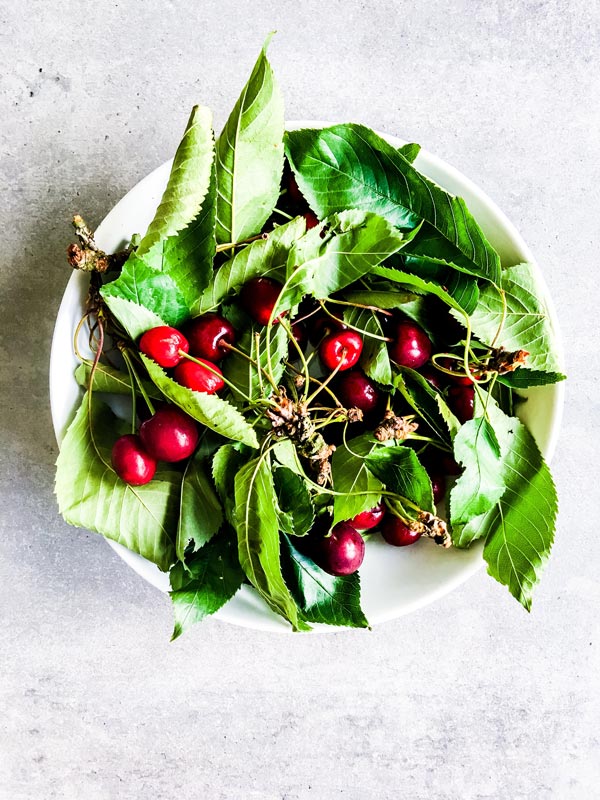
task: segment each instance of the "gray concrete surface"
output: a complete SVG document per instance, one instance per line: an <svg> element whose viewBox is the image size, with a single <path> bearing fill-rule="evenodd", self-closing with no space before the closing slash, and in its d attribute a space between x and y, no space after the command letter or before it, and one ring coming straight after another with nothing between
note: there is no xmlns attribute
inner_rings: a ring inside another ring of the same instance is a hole
<svg viewBox="0 0 600 800"><path fill-rule="evenodd" d="M13 800L205 797L209 800L362 800L369 798L536 800L597 797L600 778L600 593L597 515L598 499L598 241L600 210L600 5L582 0L303 2L146 2L0 1L0 297L0 398L0 797ZM172 153L192 102L211 104L220 125L236 96L267 30L279 30L270 52L286 96L288 118L354 119L420 142L474 178L514 220L542 264L564 328L570 377L565 422L554 467L562 501L556 548L530 617L483 572L437 605L368 633L283 638L208 622L171 645L169 601L138 579L98 537L68 528L58 517L52 491L55 448L47 402L47 369L53 321L68 273L63 261L71 213L81 209L95 224L133 184Z"/></svg>

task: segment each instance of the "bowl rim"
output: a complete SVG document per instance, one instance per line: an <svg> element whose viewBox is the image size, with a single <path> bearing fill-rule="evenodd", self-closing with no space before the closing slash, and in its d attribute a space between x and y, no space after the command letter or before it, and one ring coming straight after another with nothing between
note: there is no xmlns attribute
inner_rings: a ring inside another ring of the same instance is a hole
<svg viewBox="0 0 600 800"><path fill-rule="evenodd" d="M422 147L417 158L435 171L443 173L466 189L500 226L524 260L533 264L538 289L543 297L554 332L559 363L564 366L564 354L556 310L542 271L531 250L515 226L493 200L476 183L443 159ZM462 569L435 589L424 592L419 598L399 607L392 605L384 612L378 614L372 625L379 625L413 612L440 599L468 580L485 565L481 555L482 545L478 543L469 550L475 557L465 563ZM59 322L72 301L71 295L81 275L75 272L69 278L58 311L52 339L49 369L49 391L52 422L59 449L66 426L58 410L60 406L61 382L57 380L56 365L64 356L64 349L58 337ZM283 620L269 613L267 607L259 618L243 609L264 605L256 592L244 584L241 588L245 605L242 609L232 609L230 603L225 604L213 617L246 628L268 632L293 632ZM103 537L109 546L139 575L162 592L168 592L168 573L162 573L150 562L114 541ZM542 450L547 461L552 461L560 433L564 402L565 386L562 382L551 386L555 395L551 410L552 418L547 441ZM129 189L109 211L95 231L101 237L102 228L109 226L114 218L118 218L120 205L133 193L143 190L145 184L152 184L170 168L171 158L154 169ZM296 130L302 128L324 128L338 123L315 120L291 120L286 123L286 130ZM355 629L316 624L309 633L330 633ZM374 131L397 148L408 142L395 135L379 131ZM422 171L427 175L427 167Z"/></svg>

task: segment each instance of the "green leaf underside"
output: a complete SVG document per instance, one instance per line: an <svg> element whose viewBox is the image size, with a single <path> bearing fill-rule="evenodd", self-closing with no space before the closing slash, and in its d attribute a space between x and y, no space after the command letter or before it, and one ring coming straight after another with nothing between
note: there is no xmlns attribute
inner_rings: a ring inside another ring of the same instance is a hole
<svg viewBox="0 0 600 800"><path fill-rule="evenodd" d="M363 348L360 359L360 365L365 373L372 379L383 385L390 385L392 381L392 370L386 342L379 339L363 336ZM358 308L351 308L344 311L344 321L354 327L379 336L384 336L383 330L377 314L371 310Z"/></svg>
<svg viewBox="0 0 600 800"><path fill-rule="evenodd" d="M151 328L160 326L166 324L164 320L156 313L133 301L119 296L113 296L104 291L112 284L109 284L101 289L103 297L111 312L124 328L132 340L136 341L144 333Z"/></svg>
<svg viewBox="0 0 600 800"><path fill-rule="evenodd" d="M432 429L443 441L450 443L460 428L459 421L449 408L444 398L424 377L414 370L402 367L401 374L394 379L396 387L414 410Z"/></svg>
<svg viewBox="0 0 600 800"><path fill-rule="evenodd" d="M179 560L184 561L186 548L191 544L195 550L208 543L220 528L223 522L223 513L221 505L213 487L207 471L207 459L202 457L198 451L189 462L184 475L181 490L181 507L176 542L176 553Z"/></svg>
<svg viewBox="0 0 600 800"><path fill-rule="evenodd" d="M375 451L380 446L370 434L364 434L349 441L347 447L342 445L337 448L332 459L333 489L342 495L334 495L334 511L333 526L338 522L351 519L358 514L376 506L380 500L383 489L383 483L371 473L367 466L366 457Z"/></svg>
<svg viewBox="0 0 600 800"><path fill-rule="evenodd" d="M404 446L392 446L379 449L367 456L366 465L370 472L380 479L387 489L409 500L423 510L434 513L433 495L431 481L427 472L412 449Z"/></svg>
<svg viewBox="0 0 600 800"><path fill-rule="evenodd" d="M296 242L290 252L287 267L287 279L277 304L277 311L287 310L300 301L304 295L308 294L318 298L324 298L356 281L382 261L399 250L403 241L403 236L381 217L367 212L352 210L334 214L318 226L310 230Z"/></svg>
<svg viewBox="0 0 600 800"><path fill-rule="evenodd" d="M278 197L284 157L283 143L284 123L283 101L271 67L265 55L270 37L266 42L247 82L217 142L216 148L217 182L217 212L216 235L218 243L238 242L258 233L270 215Z"/></svg>
<svg viewBox="0 0 600 800"><path fill-rule="evenodd" d="M268 338L266 327L253 325L243 334L236 347L245 353L270 374L276 384L280 381L285 368L284 361L288 354L288 336L283 326L277 325L271 330ZM243 401L245 396L249 397L254 400L263 396L269 385L266 377L260 372L258 367L236 352L231 352L222 365L224 377L237 387L238 391L232 389L234 397ZM256 333L260 337L257 344ZM269 339L269 347L267 350L267 338Z"/></svg>
<svg viewBox="0 0 600 800"><path fill-rule="evenodd" d="M288 515L291 525L286 532L298 536L303 536L308 533L314 523L315 515L314 506L309 492L305 482L297 473L286 467L281 466L274 470L274 484L279 507L284 514Z"/></svg>
<svg viewBox="0 0 600 800"><path fill-rule="evenodd" d="M558 373L561 366L558 359L555 334L550 321L548 311L538 289L531 265L527 264L520 264L504 270L502 277L502 288L505 294L507 306L507 312L497 344L510 351L522 349L529 353L525 367L529 370ZM496 288L488 285L482 288L478 306L471 316L471 323L474 335L485 344L489 345L493 343L502 320L503 308L501 298Z"/></svg>
<svg viewBox="0 0 600 800"><path fill-rule="evenodd" d="M322 570L308 557L296 549L285 534L282 538L282 559L285 579L304 619L309 622L363 628L369 626L360 604L360 581L358 573L349 576L339 577L332 576Z"/></svg>
<svg viewBox="0 0 600 800"><path fill-rule="evenodd" d="M150 560L165 572L175 559L174 543L177 526L181 477L179 472L159 465L153 480L144 486L134 487L123 482L110 467L112 446L118 437L128 432L128 425L115 417L106 405L93 398L91 418L88 414L87 393L62 443L58 459L55 490L58 500L59 510L66 522L99 533ZM90 433L90 423L94 439Z"/></svg>
<svg viewBox="0 0 600 800"><path fill-rule="evenodd" d="M223 300L239 290L249 280L259 277L268 277L284 283L287 259L292 245L306 230L306 220L301 216L269 232L266 238L255 241L237 252L235 256L216 270L211 282L192 306L193 315L198 315L217 308Z"/></svg>
<svg viewBox="0 0 600 800"><path fill-rule="evenodd" d="M221 446L214 455L212 462L212 477L227 519L232 526L235 524L234 513L235 508L234 495L234 484L235 476L248 459L240 450L240 445L228 443Z"/></svg>
<svg viewBox="0 0 600 800"><path fill-rule="evenodd" d="M276 498L270 461L263 456L252 460L243 466L235 476L235 526L238 538L238 553L241 566L248 579L271 608L290 622L294 630L308 629L299 617L297 607L284 581L281 570L279 524L276 506Z"/></svg>
<svg viewBox="0 0 600 800"><path fill-rule="evenodd" d="M131 395L132 386L129 375L109 365L99 362L96 367L94 374L94 382L93 391L97 392L124 395ZM88 388L92 366L90 363L80 363L75 372L75 377L79 385ZM153 399L162 399L163 395L153 384L147 381L143 381L144 388L149 397ZM134 386L139 393L136 382Z"/></svg>
<svg viewBox="0 0 600 800"><path fill-rule="evenodd" d="M455 483L450 495L450 505L452 533L453 542L458 546L464 546L470 543L467 532L464 541L461 536L464 527L470 520L487 512L494 506L504 493L505 487L501 473L500 450L496 432L486 417L482 416L468 421L463 424L454 439L454 454L457 461L464 467L464 471ZM500 447L504 448L508 445L503 436Z"/></svg>
<svg viewBox="0 0 600 800"><path fill-rule="evenodd" d="M453 197L419 173L399 152L371 130L360 125L346 124L324 129L295 131L286 133L286 151L301 191L320 218L345 208L357 208L378 213L399 228L412 228L423 218L472 262L472 274L498 283L500 276L500 260L461 198Z"/></svg>
<svg viewBox="0 0 600 800"><path fill-rule="evenodd" d="M244 443L252 447L258 447L258 442L255 431L240 412L228 402L213 394L209 394L193 391L173 381L160 366L143 354L139 354L151 379L167 399L176 404L190 416L212 430L230 439Z"/></svg>
<svg viewBox="0 0 600 800"><path fill-rule="evenodd" d="M235 534L230 528L226 528L194 554L186 566L179 562L172 568L170 574L171 590L170 594L172 602L175 621L172 641L195 624L217 611L235 595L244 580L244 574L239 564Z"/></svg>

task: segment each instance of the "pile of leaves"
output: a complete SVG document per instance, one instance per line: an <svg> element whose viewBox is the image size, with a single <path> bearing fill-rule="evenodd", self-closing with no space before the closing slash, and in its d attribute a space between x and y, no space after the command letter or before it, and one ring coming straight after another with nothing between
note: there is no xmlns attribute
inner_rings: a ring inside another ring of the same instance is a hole
<svg viewBox="0 0 600 800"><path fill-rule="evenodd" d="M56 493L64 520L116 541L169 572L176 635L224 605L246 581L297 631L316 623L362 627L369 625L361 608L359 573L337 577L322 570L301 543L326 519L328 528L384 502L388 512L410 522L428 520L429 530L448 531L443 543L462 549L481 539L489 572L529 610L533 590L552 546L557 501L551 475L530 432L514 414L519 390L562 380L546 308L529 264L504 265L464 203L423 176L414 165L420 146L411 144L398 149L364 126L353 124L285 132L283 102L264 48L221 134L215 141L209 109L195 106L175 157L166 190L146 234L117 255L102 253L81 217L75 218L79 242L68 250L71 265L91 272L86 318L96 358L83 358L75 377L87 392L62 444L57 464ZM179 407L202 426L199 447L186 463L161 465L150 484L134 487L122 481L111 466L111 447L129 428L105 400L116 394L134 397L134 420L145 412L143 399ZM148 329L165 325L180 327L191 319L215 310L232 322L238 335L237 348L222 364L227 388L219 395L188 390L138 350L139 339ZM294 350L291 322L302 318L309 330L313 313L336 316L365 339L359 367L387 398L386 412L371 420L342 405L310 356ZM433 368L441 382L390 360L386 327L390 318L412 319L426 331L434 345ZM259 276L276 280L283 286L267 325L257 325L238 302L241 287ZM437 518L428 466L435 457L455 466L456 475L447 497L447 522ZM459 375L474 381L474 416L461 424L449 402L446 382ZM292 173L307 206L299 210L284 169ZM403 550L390 550L390 558L403 558ZM425 537L417 547L436 547Z"/></svg>

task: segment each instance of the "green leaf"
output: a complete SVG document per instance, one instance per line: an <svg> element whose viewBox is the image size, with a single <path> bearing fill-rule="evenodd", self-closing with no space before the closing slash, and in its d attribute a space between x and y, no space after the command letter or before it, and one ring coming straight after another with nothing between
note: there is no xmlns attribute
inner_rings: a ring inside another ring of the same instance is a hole
<svg viewBox="0 0 600 800"><path fill-rule="evenodd" d="M223 522L223 511L207 472L207 459L197 452L189 462L184 475L181 488L181 507L176 542L176 553L180 561L184 561L186 548L192 543L195 551L210 541L220 528Z"/></svg>
<svg viewBox="0 0 600 800"><path fill-rule="evenodd" d="M280 467L274 470L273 479L279 508L288 516L291 523L291 528L285 531L299 537L308 533L314 523L315 515L314 506L309 492L305 482L297 473L285 467Z"/></svg>
<svg viewBox="0 0 600 800"><path fill-rule="evenodd" d="M402 367L400 374L395 377L394 384L409 404L424 420L439 437L443 441L450 443L457 434L461 424L448 406L444 398L424 377L414 370Z"/></svg>
<svg viewBox="0 0 600 800"><path fill-rule="evenodd" d="M244 574L239 564L235 535L228 527L192 556L186 566L179 562L170 571L171 593L175 622L172 641L192 626L218 610L236 594L244 579Z"/></svg>
<svg viewBox="0 0 600 800"><path fill-rule="evenodd" d="M126 484L117 475L111 465L111 449L117 438L128 432L128 424L116 418L106 405L93 398L89 414L87 393L63 441L58 458L55 489L60 512L67 523L97 532L152 561L163 571L167 571L175 558L174 540L177 528L181 474L176 470L160 466L150 484L137 487Z"/></svg>
<svg viewBox="0 0 600 800"><path fill-rule="evenodd" d="M360 360L360 364L365 373L372 379L385 386L392 384L392 370L386 342L379 339L375 339L368 336L363 336L363 348ZM349 325L380 337L384 336L382 326L376 313L368 309L352 308L344 311L344 321Z"/></svg>
<svg viewBox="0 0 600 800"><path fill-rule="evenodd" d="M389 490L412 502L420 509L435 514L431 481L427 472L412 449L404 446L391 446L377 449L366 457L366 466Z"/></svg>
<svg viewBox="0 0 600 800"><path fill-rule="evenodd" d="M278 197L284 157L283 145L284 121L283 101L271 67L265 54L271 37L268 37L250 76L217 142L217 241L221 243L239 242L259 232L270 215Z"/></svg>
<svg viewBox="0 0 600 800"><path fill-rule="evenodd" d="M248 459L246 455L242 452L240 444L232 444L228 443L220 447L214 455L212 463L212 475L215 486L223 506L227 518L232 526L234 523L234 484L235 476Z"/></svg>
<svg viewBox="0 0 600 800"><path fill-rule="evenodd" d="M306 231L306 220L300 216L268 233L265 237L253 242L237 252L235 256L216 270L212 280L192 308L193 314L198 315L217 308L228 297L239 290L247 281L259 277L268 277L284 283L285 277L285 270L290 250L293 244Z"/></svg>
<svg viewBox="0 0 600 800"><path fill-rule="evenodd" d="M283 361L288 355L289 340L285 328L279 325L275 326L267 337L267 329L263 326L253 325L242 335L236 347L256 362L258 366L253 365L247 358L233 351L223 363L223 373L226 379L237 387L238 391L232 389L233 394L236 399L243 399L249 397L254 400L264 396L271 391L266 377L259 370L258 365L270 373L275 383L279 383L285 369ZM269 339L269 346L267 349L267 338Z"/></svg>
<svg viewBox="0 0 600 800"><path fill-rule="evenodd" d="M238 537L238 550L240 563L248 579L271 608L290 622L294 630L306 630L307 626L302 622L294 601L283 579L280 562L279 522L276 507L276 497L269 457L261 456L245 464L235 476L235 526Z"/></svg>
<svg viewBox="0 0 600 800"><path fill-rule="evenodd" d="M94 392L107 393L123 395L131 395L131 383L129 375L106 364L99 362L94 373ZM83 361L77 368L75 372L75 377L79 385L88 388L92 364ZM160 400L164 397L153 384L147 381L142 381L144 388L149 397ZM137 391L137 384L133 383Z"/></svg>
<svg viewBox="0 0 600 800"><path fill-rule="evenodd" d="M464 311L458 302L439 284L433 281L429 281L411 273L393 268L380 266L376 266L371 270L371 275L385 278L416 294L431 294L439 298L443 302L458 313L454 315L461 321L464 321Z"/></svg>
<svg viewBox="0 0 600 800"><path fill-rule="evenodd" d="M372 474L368 468L366 458L380 446L374 439L371 434L364 434L349 441L347 447L343 445L337 448L332 459L333 489L340 494L334 496L334 513L333 526L338 522L351 519L358 514L376 506L380 500L383 487L381 481Z"/></svg>
<svg viewBox="0 0 600 800"><path fill-rule="evenodd" d="M134 341L149 329L166 324L164 320L159 316L145 307L123 297L113 296L109 294L105 295L104 290L108 287L104 287L101 291L105 301L111 312L116 318Z"/></svg>
<svg viewBox="0 0 600 800"><path fill-rule="evenodd" d="M402 246L403 235L382 218L372 213L350 210L334 214L296 241L288 256L287 279L273 314L290 308L301 300L307 294L323 299L354 282L367 273L376 265L397 251Z"/></svg>
<svg viewBox="0 0 600 800"><path fill-rule="evenodd" d="M253 447L258 447L258 441L254 430L239 411L228 402L214 395L193 391L173 381L160 366L143 354L139 354L151 379L167 399L176 404L189 415L207 427L227 438L238 441Z"/></svg>
<svg viewBox="0 0 600 800"><path fill-rule="evenodd" d="M478 339L487 345L497 344L510 351L522 349L529 353L526 364L528 370L559 373L561 365L558 357L556 340L549 314L536 283L531 264L524 263L505 269L502 275L502 287L506 300L506 315L500 335L495 343L496 336L502 322L504 310L501 297L497 289L489 284L481 289L479 304L470 318L473 332Z"/></svg>
<svg viewBox="0 0 600 800"><path fill-rule="evenodd" d="M404 270L442 287L458 304L467 315L475 310L479 297L478 281L475 277L463 273L449 267L440 265L426 259L412 259L405 259Z"/></svg>
<svg viewBox="0 0 600 800"><path fill-rule="evenodd" d="M454 452L456 460L463 465L464 471L455 484L450 493L450 506L453 543L459 547L468 546L471 542L472 529L467 524L475 517L484 514L494 507L505 491L501 468L500 455L506 444L502 435L502 445L499 444L496 432L486 417L480 416L463 424L454 439ZM463 533L466 525L468 529Z"/></svg>
<svg viewBox="0 0 600 800"><path fill-rule="evenodd" d="M532 370L522 367L520 367L513 372L498 376L498 382L515 389L523 389L531 387L552 384L566 380L566 375L559 372L548 372L537 370Z"/></svg>
<svg viewBox="0 0 600 800"><path fill-rule="evenodd" d="M408 143L402 146L398 149L399 154L411 164L415 161L420 152L421 148L420 144L414 143Z"/></svg>
<svg viewBox="0 0 600 800"><path fill-rule="evenodd" d="M325 129L292 131L286 134L286 151L301 191L320 219L340 209L355 208L378 213L399 228L413 228L421 219L425 220L472 262L472 274L498 283L500 276L500 260L462 200L449 194L419 173L400 152L368 128L360 125L346 124Z"/></svg>
<svg viewBox="0 0 600 800"><path fill-rule="evenodd" d="M336 577L324 572L308 557L296 549L287 536L282 536L282 557L286 581L304 619L310 622L361 628L368 627L368 622L361 608L360 601L360 581L358 573L342 577Z"/></svg>

